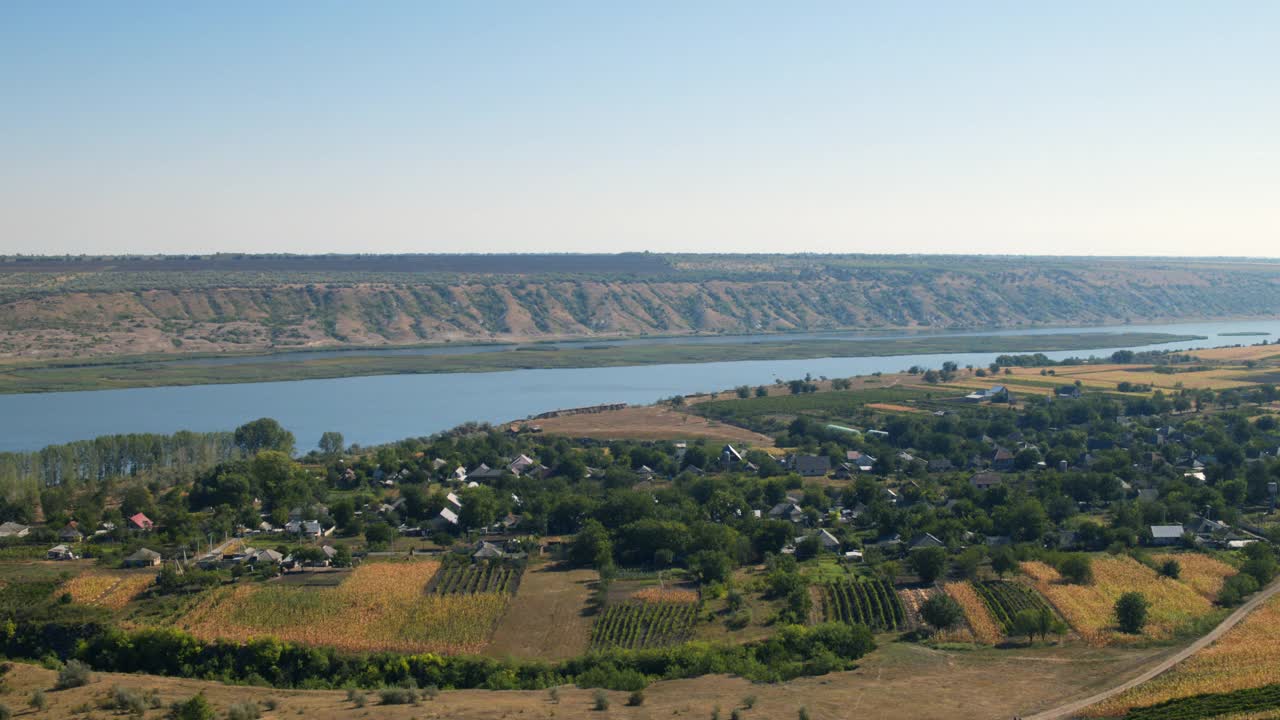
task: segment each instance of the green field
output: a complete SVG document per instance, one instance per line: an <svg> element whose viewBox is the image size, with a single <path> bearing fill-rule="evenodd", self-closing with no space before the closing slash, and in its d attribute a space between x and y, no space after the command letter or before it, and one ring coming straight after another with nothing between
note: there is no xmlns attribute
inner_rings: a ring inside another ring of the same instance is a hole
<svg viewBox="0 0 1280 720"><path fill-rule="evenodd" d="M290 362L246 362L228 365L203 365L180 359L124 358L86 363L13 363L0 369L0 394L301 380L374 375L504 371L522 369L578 368L835 357L879 357L917 354L1086 350L1104 345L1109 347L1143 345L1200 339L1194 336L1153 333L1063 333L1029 336L956 336L863 340L810 340L725 344L637 344L607 347L563 349L547 346L520 347L520 351L446 355L377 355L352 353Z"/></svg>

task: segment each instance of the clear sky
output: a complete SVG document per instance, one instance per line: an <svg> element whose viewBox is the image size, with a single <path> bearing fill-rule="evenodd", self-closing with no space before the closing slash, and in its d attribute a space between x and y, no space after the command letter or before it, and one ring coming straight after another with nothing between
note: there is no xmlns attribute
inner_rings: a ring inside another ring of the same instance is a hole
<svg viewBox="0 0 1280 720"><path fill-rule="evenodd" d="M680 251L953 252L1076 254L1280 255L1280 2L852 2L443 2L73 2L9 0L0 4L0 253L265 251L320 252Z"/></svg>

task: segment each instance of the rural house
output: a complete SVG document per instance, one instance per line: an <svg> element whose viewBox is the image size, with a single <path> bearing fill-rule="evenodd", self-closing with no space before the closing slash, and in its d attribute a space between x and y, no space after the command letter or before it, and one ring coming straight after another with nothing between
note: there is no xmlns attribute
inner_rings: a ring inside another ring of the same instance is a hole
<svg viewBox="0 0 1280 720"><path fill-rule="evenodd" d="M83 539L83 535L74 524L69 524L58 532L58 538L65 543L74 543L79 542Z"/></svg>
<svg viewBox="0 0 1280 720"><path fill-rule="evenodd" d="M154 523L144 514L140 512L128 518L131 528L138 530L149 531L154 528Z"/></svg>
<svg viewBox="0 0 1280 720"><path fill-rule="evenodd" d="M78 558L67 545L60 544L47 551L46 558L49 560L63 561L64 560L74 560Z"/></svg>
<svg viewBox="0 0 1280 720"><path fill-rule="evenodd" d="M25 525L11 521L7 521L0 525L0 538L20 538L25 537L30 533L30 528Z"/></svg>
<svg viewBox="0 0 1280 720"><path fill-rule="evenodd" d="M130 568L153 567L161 564L162 559L161 554L146 548L142 548L123 559L123 567Z"/></svg>
<svg viewBox="0 0 1280 720"><path fill-rule="evenodd" d="M825 476L829 473L831 468L830 460L827 456L807 455L793 455L792 465L793 469L803 477L821 477Z"/></svg>
<svg viewBox="0 0 1280 720"><path fill-rule="evenodd" d="M1180 542L1184 531L1182 525L1152 525L1150 528L1152 538L1151 541L1152 545L1163 546L1177 545Z"/></svg>
<svg viewBox="0 0 1280 720"><path fill-rule="evenodd" d="M986 490L1003 484L1003 478L998 474L987 472L979 473L972 476L969 481L970 485L976 489L981 490Z"/></svg>

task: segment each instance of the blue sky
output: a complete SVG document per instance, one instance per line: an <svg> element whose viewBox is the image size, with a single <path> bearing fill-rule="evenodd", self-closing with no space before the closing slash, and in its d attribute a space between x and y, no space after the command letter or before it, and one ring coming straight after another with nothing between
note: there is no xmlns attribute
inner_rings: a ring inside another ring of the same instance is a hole
<svg viewBox="0 0 1280 720"><path fill-rule="evenodd" d="M0 8L0 252L408 251L750 251L1280 255L1280 3L1008 3L496 2L53 3L13 0Z"/></svg>

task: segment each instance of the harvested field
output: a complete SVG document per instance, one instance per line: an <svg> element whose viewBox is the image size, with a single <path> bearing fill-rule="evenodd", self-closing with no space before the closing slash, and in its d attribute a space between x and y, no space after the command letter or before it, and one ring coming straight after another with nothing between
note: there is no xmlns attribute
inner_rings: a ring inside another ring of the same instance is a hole
<svg viewBox="0 0 1280 720"><path fill-rule="evenodd" d="M1093 717L1121 716L1130 708L1143 707L1173 699L1205 693L1222 693L1280 683L1280 609L1280 596L1276 596L1254 612L1215 643L1178 665L1171 671L1090 709L1087 714Z"/></svg>
<svg viewBox="0 0 1280 720"><path fill-rule="evenodd" d="M467 595L427 595L424 590L439 566L435 562L369 563L355 570L341 585L330 589L270 584L260 585L244 584L212 591L177 624L199 638L243 640L265 636L316 646L332 646L343 650L459 653L479 651L485 644L510 599L503 593L482 593Z"/></svg>
<svg viewBox="0 0 1280 720"><path fill-rule="evenodd" d="M892 412L905 413L923 413L927 411L922 409L898 404L888 403L869 403L864 407Z"/></svg>
<svg viewBox="0 0 1280 720"><path fill-rule="evenodd" d="M563 416L536 421L545 433L587 438L651 440L674 439L707 439L763 447L773 446L773 439L765 435L691 414L656 406L645 406L595 413Z"/></svg>
<svg viewBox="0 0 1280 720"><path fill-rule="evenodd" d="M1276 357L1280 357L1280 346L1274 344L1266 345L1251 345L1240 347L1229 347L1195 350L1188 353L1204 360L1234 361L1257 360L1262 360Z"/></svg>
<svg viewBox="0 0 1280 720"><path fill-rule="evenodd" d="M589 599L591 587L599 577L593 569L565 569L549 565L525 571L515 597L498 625L491 642L484 650L484 654L497 657L539 658L549 660L567 659L585 652L589 644L591 623Z"/></svg>
<svg viewBox="0 0 1280 720"><path fill-rule="evenodd" d="M1172 579L1161 577L1153 570L1126 556L1093 558L1094 583L1087 585L1066 584L1054 568L1037 561L1024 562L1021 567L1035 582L1035 587L1085 640L1094 646L1154 639L1161 640L1172 638L1179 629L1213 611L1212 603L1187 585ZM1114 629L1114 602L1127 591L1139 591L1150 603L1148 622L1140 636L1129 636Z"/></svg>

